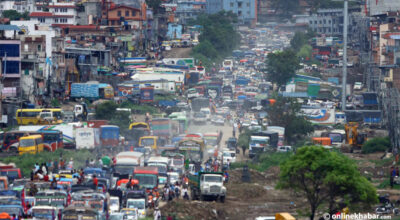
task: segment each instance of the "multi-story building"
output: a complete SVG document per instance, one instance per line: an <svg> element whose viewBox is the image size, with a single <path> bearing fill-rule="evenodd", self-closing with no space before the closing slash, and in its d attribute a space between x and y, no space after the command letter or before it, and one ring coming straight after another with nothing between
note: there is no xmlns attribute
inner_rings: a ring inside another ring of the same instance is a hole
<svg viewBox="0 0 400 220"><path fill-rule="evenodd" d="M40 9L43 10L44 7L46 7L50 10L48 12L42 11L36 11L31 13L30 14L31 19L39 21L40 24L50 25L69 24L76 25L77 23L76 18L77 20L77 7L76 7L74 2L53 2L46 5L48 6L41 6Z"/></svg>
<svg viewBox="0 0 400 220"><path fill-rule="evenodd" d="M239 23L246 24L251 24L255 25L257 21L257 0L223 0L223 8L221 8L225 11L231 11L237 15L239 20Z"/></svg>
<svg viewBox="0 0 400 220"><path fill-rule="evenodd" d="M129 6L122 5L112 8L108 11L108 25L111 26L119 26L123 25L127 27L129 29L137 29L141 28L141 24L143 20L142 18L141 11L140 9L131 7Z"/></svg>
<svg viewBox="0 0 400 220"><path fill-rule="evenodd" d="M0 16L4 10L15 10L20 13L29 12L33 10L34 8L34 0L2 0L4 1L0 1Z"/></svg>
<svg viewBox="0 0 400 220"><path fill-rule="evenodd" d="M213 14L217 13L223 9L223 0L207 0L206 9L207 14Z"/></svg>
<svg viewBox="0 0 400 220"><path fill-rule="evenodd" d="M5 39L0 41L0 48L1 68L0 72L4 77L3 85L2 96L9 97L18 97L21 89L20 85L21 67L21 44L20 40L9 40Z"/></svg>
<svg viewBox="0 0 400 220"><path fill-rule="evenodd" d="M206 0L179 0L176 2L177 6L175 13L175 15L179 23L183 24L187 24L188 19L196 19L198 15L199 15L206 12Z"/></svg>

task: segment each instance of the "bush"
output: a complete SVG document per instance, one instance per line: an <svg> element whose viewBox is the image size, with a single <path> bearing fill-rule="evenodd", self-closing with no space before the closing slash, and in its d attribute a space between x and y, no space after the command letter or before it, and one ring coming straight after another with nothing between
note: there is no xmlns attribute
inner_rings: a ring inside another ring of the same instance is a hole
<svg viewBox="0 0 400 220"><path fill-rule="evenodd" d="M271 167L280 165L281 163L286 161L292 154L293 153L281 153L275 152L277 153L265 153L261 155L260 155L259 159L257 163L249 163L247 164L249 168L261 172L263 172L267 170ZM246 164L245 162L235 162L230 165L231 169L241 168L245 166Z"/></svg>
<svg viewBox="0 0 400 220"><path fill-rule="evenodd" d="M25 154L21 156L12 156L5 158L0 158L0 161L4 163L15 163L17 167L21 169L23 176L28 177L30 176L30 173L33 168L35 163L39 163L39 164L48 162L48 161L52 160L52 161L61 159L60 158L61 153L63 158L67 163L72 157L74 161L74 168L84 168L86 160L87 159L95 158L96 155L92 154L89 150L84 149L80 150L68 150L60 149L53 152L44 152L37 154Z"/></svg>
<svg viewBox="0 0 400 220"><path fill-rule="evenodd" d="M391 145L389 137L378 137L367 141L364 144L362 147L362 153L366 154L369 153L379 152L383 152L391 148Z"/></svg>

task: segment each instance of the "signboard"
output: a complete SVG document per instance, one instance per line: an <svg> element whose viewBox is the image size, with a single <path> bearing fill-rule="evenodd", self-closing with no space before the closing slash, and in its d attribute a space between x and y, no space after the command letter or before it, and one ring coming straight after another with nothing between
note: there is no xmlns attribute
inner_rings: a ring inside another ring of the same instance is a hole
<svg viewBox="0 0 400 220"><path fill-rule="evenodd" d="M196 151L200 151L200 147L190 146L183 146L179 147L179 150L187 150Z"/></svg>
<svg viewBox="0 0 400 220"><path fill-rule="evenodd" d="M149 102L153 102L154 100L154 87L145 87L140 89L140 102L142 103Z"/></svg>

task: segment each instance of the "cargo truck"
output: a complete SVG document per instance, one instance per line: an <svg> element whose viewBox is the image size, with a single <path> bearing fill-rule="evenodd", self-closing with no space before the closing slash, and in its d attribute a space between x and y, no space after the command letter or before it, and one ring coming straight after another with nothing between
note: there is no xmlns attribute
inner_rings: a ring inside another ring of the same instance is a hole
<svg viewBox="0 0 400 220"><path fill-rule="evenodd" d="M71 98L75 99L76 98L86 98L92 100L96 100L101 98L108 99L112 99L114 96L114 91L112 86L108 84L95 82L89 82L87 83L72 83L71 86Z"/></svg>
<svg viewBox="0 0 400 220"><path fill-rule="evenodd" d="M85 127L87 128L76 128L75 135L76 149L93 149L100 145L100 132L99 128L89 128Z"/></svg>
<svg viewBox="0 0 400 220"><path fill-rule="evenodd" d="M203 200L207 198L211 198L217 200L219 199L221 202L225 202L226 192L226 187L223 185L224 181L224 174L221 172L199 172L198 175L189 175L189 184L191 192L191 195L194 200L197 199Z"/></svg>

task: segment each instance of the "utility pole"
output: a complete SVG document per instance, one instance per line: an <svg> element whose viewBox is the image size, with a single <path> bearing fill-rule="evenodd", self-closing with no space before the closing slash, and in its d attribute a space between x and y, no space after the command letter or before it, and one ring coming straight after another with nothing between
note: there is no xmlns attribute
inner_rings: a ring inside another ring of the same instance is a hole
<svg viewBox="0 0 400 220"><path fill-rule="evenodd" d="M344 5L343 20L344 25L343 26L343 61L342 80L342 111L345 111L346 109L346 94L347 74L347 37L348 27L348 0L344 0Z"/></svg>

